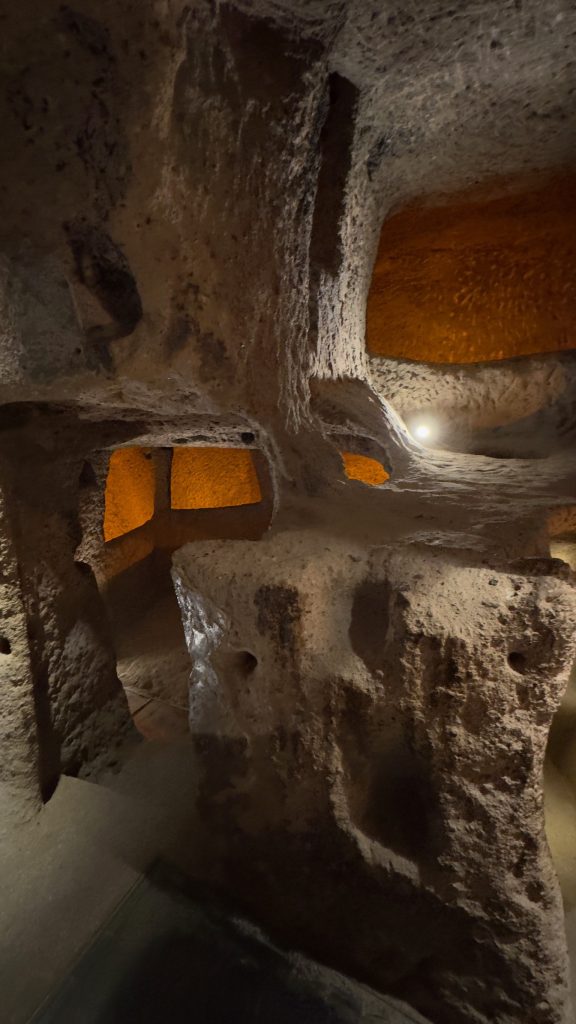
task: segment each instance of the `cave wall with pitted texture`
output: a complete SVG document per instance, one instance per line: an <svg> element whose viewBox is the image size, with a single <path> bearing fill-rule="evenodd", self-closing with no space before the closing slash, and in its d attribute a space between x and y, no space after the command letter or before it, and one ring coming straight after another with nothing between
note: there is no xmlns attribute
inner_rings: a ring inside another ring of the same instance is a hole
<svg viewBox="0 0 576 1024"><path fill-rule="evenodd" d="M571 282L576 272L576 178L567 174L538 181L504 181L492 186L496 199L488 186L459 195L441 196L438 205L412 205L390 216L383 225L367 306L367 343L370 354L435 363L478 363L573 349L575 345L576 300Z"/></svg>
<svg viewBox="0 0 576 1024"><path fill-rule="evenodd" d="M201 773L199 804L215 882L226 879L270 925L280 918L294 935L306 934L313 948L323 949L348 970L409 1000L432 1019L458 1024L470 1021L525 1021L526 1005L537 1024L564 1020L567 968L561 902L543 828L541 781L549 723L561 700L575 650L574 623L576 597L568 566L536 558L497 567L425 550L397 551L325 540L320 552L314 534L283 534L258 543L186 546L174 558L174 576L192 662L190 723Z"/></svg>
<svg viewBox="0 0 576 1024"><path fill-rule="evenodd" d="M566 570L549 558L549 523L570 534L576 497L576 355L571 351L573 170L576 111L573 46L576 12L561 0L466 4L361 0L253 0L120 4L110 0L78 0L74 7L23 0L0 12L4 58L0 68L0 560L2 564L0 827L35 814L65 772L97 778L131 730L99 582L153 599L154 561L194 538L174 564L186 627L198 626L192 653L191 726L202 800L190 810L190 862L196 875L226 883L274 926L320 956L403 995L443 1024L527 1024L564 1024L568 977L559 896L543 835L542 756L572 653L573 589ZM117 449L250 448L268 469L262 502L230 509L169 509L168 476L152 519L104 544L105 475ZM438 443L425 447L408 429L415 414L435 417ZM373 341L373 295L379 294L378 348ZM382 288L383 249L394 288Z"/></svg>

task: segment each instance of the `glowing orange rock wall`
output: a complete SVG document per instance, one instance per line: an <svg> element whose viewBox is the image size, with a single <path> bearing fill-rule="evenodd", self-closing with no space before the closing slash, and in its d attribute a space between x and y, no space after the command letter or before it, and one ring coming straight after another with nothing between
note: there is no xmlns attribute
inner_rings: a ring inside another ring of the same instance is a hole
<svg viewBox="0 0 576 1024"><path fill-rule="evenodd" d="M576 179L565 175L519 192L508 183L507 194L494 199L494 191L471 191L445 198L441 206L408 206L389 218L383 225L367 308L367 347L373 355L442 363L473 363L568 349L576 346L576 200Z"/></svg>
<svg viewBox="0 0 576 1024"><path fill-rule="evenodd" d="M141 447L115 449L110 459L105 496L104 541L110 541L141 526L153 517L155 505L155 472L149 449Z"/></svg>
<svg viewBox="0 0 576 1024"><path fill-rule="evenodd" d="M373 458L350 452L344 451L341 455L346 475L350 479L359 481L374 486L378 486L389 480L389 474L381 463L377 460Z"/></svg>
<svg viewBox="0 0 576 1024"><path fill-rule="evenodd" d="M171 480L171 508L176 509L203 509L231 507L261 502L262 495L251 451L243 449L231 449L212 447L205 448L183 447L173 450Z"/></svg>

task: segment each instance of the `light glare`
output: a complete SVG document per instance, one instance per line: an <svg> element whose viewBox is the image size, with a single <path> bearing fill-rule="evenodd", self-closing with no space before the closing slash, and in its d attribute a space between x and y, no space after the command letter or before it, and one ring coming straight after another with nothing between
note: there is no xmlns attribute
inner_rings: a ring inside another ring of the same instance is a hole
<svg viewBox="0 0 576 1024"><path fill-rule="evenodd" d="M435 418L426 416L418 416L410 420L407 425L412 437L424 445L428 445L434 442L438 436L439 426Z"/></svg>

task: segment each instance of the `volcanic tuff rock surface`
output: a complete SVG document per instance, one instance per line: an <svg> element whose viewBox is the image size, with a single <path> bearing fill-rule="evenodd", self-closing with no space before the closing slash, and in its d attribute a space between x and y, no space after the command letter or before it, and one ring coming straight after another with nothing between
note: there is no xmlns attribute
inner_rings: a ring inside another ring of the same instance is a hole
<svg viewBox="0 0 576 1024"><path fill-rule="evenodd" d="M250 536L273 524L268 541L199 543L176 557L175 574L192 656L192 728L203 788L197 816L199 870L234 884L259 911L323 956L403 995L440 1021L561 1024L566 1000L566 954L558 892L543 836L542 762L548 727L566 681L572 646L573 590L548 559L547 516L571 531L576 490L573 341L564 336L561 351L488 365L434 365L386 356L386 323L379 356L366 353L366 303L383 221L409 201L428 203L491 180L508 199L574 168L574 6L566 0L382 2L378 0L138 0L79 0L73 5L23 0L0 11L0 558L2 574L1 826L34 814L64 773L91 774L131 729L97 580L103 564L117 571L154 548L160 529L127 536L126 548L103 545L104 486L111 452L123 446L221 445L253 448L268 468L267 512ZM378 458L391 477L382 487L347 479L341 451ZM405 424L424 408L444 419L441 443L429 449L415 442Z"/></svg>
<svg viewBox="0 0 576 1024"><path fill-rule="evenodd" d="M354 972L412 1002L432 1019L449 1022L526 1020L548 1022L564 1020L567 965L560 898L543 830L541 779L550 719L560 703L574 654L573 622L576 596L562 563L528 559L515 565L490 566L465 557L417 549L371 548L305 533L286 532L259 542L230 542L225 551L208 544L190 544L174 556L174 577L192 662L190 724L201 768L200 808L213 858L213 878L233 884L260 914L283 922Z"/></svg>

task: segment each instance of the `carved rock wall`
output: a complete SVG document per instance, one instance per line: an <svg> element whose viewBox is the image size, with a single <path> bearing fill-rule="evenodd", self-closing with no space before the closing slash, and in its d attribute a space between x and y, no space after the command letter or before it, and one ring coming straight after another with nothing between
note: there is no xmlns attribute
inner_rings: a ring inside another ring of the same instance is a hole
<svg viewBox="0 0 576 1024"><path fill-rule="evenodd" d="M558 900L542 830L542 759L548 725L564 684L571 647L572 590L550 564L506 565L511 559L546 554L548 513L576 503L576 359L570 351L498 366L435 368L365 354L366 302L382 223L399 204L446 189L456 191L494 177L574 165L574 64L570 49L576 14L563 0L465 4L368 0L242 0L233 3L81 0L73 6L21 2L2 10L0 213L0 446L2 599L9 653L0 652L3 790L30 814L49 796L61 772L84 773L130 728L92 565L123 565L154 546L156 535L135 535L109 564L101 551L104 471L110 451L121 445L241 444L245 434L268 462L272 494L265 517L241 526L248 536L259 537L272 511L275 534L259 544L202 542L175 561L193 660L192 723L203 787L192 859L197 872L230 885L260 913L319 954L409 998L440 1021L559 1024L565 1000L566 959ZM347 479L340 451L378 458L391 476L380 488ZM437 450L417 444L402 420L424 408L434 410L447 426ZM164 543L171 548L187 535L178 522Z"/></svg>
<svg viewBox="0 0 576 1024"><path fill-rule="evenodd" d="M550 721L560 702L574 654L575 592L562 563L531 558L513 565L479 563L477 559L416 548L374 548L308 533L286 532L261 541L188 545L174 556L174 577L191 657L190 725L201 771L200 812L211 857L213 877L240 892L253 910L376 985L397 993L435 1020L446 1022L526 1022L556 1024L567 1019L567 962L560 895L545 839L542 802L543 759Z"/></svg>

